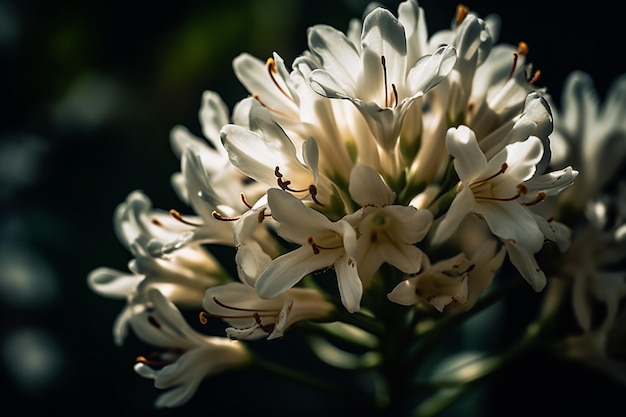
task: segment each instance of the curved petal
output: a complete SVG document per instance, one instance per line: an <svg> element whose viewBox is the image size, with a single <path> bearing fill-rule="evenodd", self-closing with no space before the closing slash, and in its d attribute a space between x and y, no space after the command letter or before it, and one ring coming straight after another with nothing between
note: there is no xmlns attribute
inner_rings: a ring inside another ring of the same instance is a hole
<svg viewBox="0 0 626 417"><path fill-rule="evenodd" d="M350 313L355 312L359 310L363 291L362 283L359 277L356 262L350 257L343 255L334 264L337 277L338 285L342 303Z"/></svg>
<svg viewBox="0 0 626 417"><path fill-rule="evenodd" d="M310 273L329 267L341 256L341 251L335 250L322 250L316 255L309 246L303 246L292 251L279 256L273 260L263 272L259 276L256 282L255 287L259 295L264 298L273 298L283 293L298 283L302 278Z"/></svg>
<svg viewBox="0 0 626 417"><path fill-rule="evenodd" d="M113 269L104 267L100 267L90 272L87 279L88 284L91 290L103 296L122 299L127 297L136 289L138 285L145 277L140 275L135 275L125 274L120 271Z"/></svg>
<svg viewBox="0 0 626 417"><path fill-rule="evenodd" d="M432 238L432 243L435 245L439 244L451 237L457 229L463 219L473 210L476 205L476 202L473 193L469 187L463 187L453 200L448 210L436 228L434 236Z"/></svg>
<svg viewBox="0 0 626 417"><path fill-rule="evenodd" d="M487 166L487 161L477 142L474 132L467 126L462 125L456 128L449 128L446 135L446 146L450 155L454 158L454 166L459 177L466 185L481 174Z"/></svg>
<svg viewBox="0 0 626 417"><path fill-rule="evenodd" d="M503 240L511 263L515 266L522 276L531 286L536 292L542 291L546 284L546 277L544 273L538 265L533 254L523 247L510 240Z"/></svg>
<svg viewBox="0 0 626 417"><path fill-rule="evenodd" d="M362 206L370 206L382 207L393 203L397 195L392 191L378 172L365 164L357 163L350 172L349 192L352 199Z"/></svg>

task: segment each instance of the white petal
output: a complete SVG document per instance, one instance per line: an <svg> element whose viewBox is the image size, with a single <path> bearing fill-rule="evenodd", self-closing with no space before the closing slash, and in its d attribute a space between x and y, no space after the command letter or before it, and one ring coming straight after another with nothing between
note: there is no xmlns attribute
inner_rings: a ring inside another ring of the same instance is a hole
<svg viewBox="0 0 626 417"><path fill-rule="evenodd" d="M285 292L299 282L302 278L310 273L329 267L334 263L342 253L335 250L322 250L316 255L309 246L303 246L288 253L286 253L274 259L264 271L259 276L256 283L256 288L259 295L264 298L273 298Z"/></svg>
<svg viewBox="0 0 626 417"><path fill-rule="evenodd" d="M542 291L546 284L546 278L544 273L538 266L533 254L523 247L510 240L502 240L505 244L510 261L517 269L523 277L531 286L536 292Z"/></svg>
<svg viewBox="0 0 626 417"><path fill-rule="evenodd" d="M420 249L415 246L406 244L404 245L380 245L379 249L384 260L388 263L394 266L404 273L411 274L419 272L421 265L423 253Z"/></svg>
<svg viewBox="0 0 626 417"><path fill-rule="evenodd" d="M445 215L436 228L435 233L432 238L432 243L435 245L439 244L451 237L456 231L462 220L473 210L476 205L473 193L469 187L463 187L459 193L457 194Z"/></svg>
<svg viewBox="0 0 626 417"><path fill-rule="evenodd" d="M90 272L87 279L88 284L91 290L101 295L114 298L126 298L135 290L137 286L145 277L140 275L133 275L125 274L120 271L104 267L100 267Z"/></svg>
<svg viewBox="0 0 626 417"><path fill-rule="evenodd" d="M222 127L229 122L229 117L228 108L221 98L217 93L210 91L205 91L202 96L202 104L199 112L199 116L202 128L203 135L209 140L216 150L222 154L225 158L226 154L220 139L220 131Z"/></svg>
<svg viewBox="0 0 626 417"><path fill-rule="evenodd" d="M446 146L450 155L454 158L454 166L457 173L462 181L467 183L474 179L481 174L487 165L487 161L477 142L474 132L467 126L462 125L457 128L449 128L446 135Z"/></svg>
<svg viewBox="0 0 626 417"><path fill-rule="evenodd" d="M401 305L410 306L416 304L419 300L415 292L415 286L414 284L415 280L410 279L400 282L387 296L388 299L393 302Z"/></svg>
<svg viewBox="0 0 626 417"><path fill-rule="evenodd" d="M331 26L323 25L316 25L308 29L308 44L311 51L321 59L324 68L330 73L337 77L338 81L343 84L350 86L354 85L354 70L361 67L361 63L359 55L355 46L344 34Z"/></svg>
<svg viewBox="0 0 626 417"><path fill-rule="evenodd" d="M476 205L475 211L483 216L487 222L493 234L503 239L514 240L518 246L522 246L533 254L540 250L544 242L544 237L540 230L534 217L528 209L515 201L482 202Z"/></svg>
<svg viewBox="0 0 626 417"><path fill-rule="evenodd" d="M360 310L360 303L363 291L362 284L358 274L356 262L347 256L341 256L334 264L336 272L339 290L341 298L343 304L350 313Z"/></svg>
<svg viewBox="0 0 626 417"><path fill-rule="evenodd" d="M372 205L378 207L382 207L393 203L395 199L395 193L389 187L378 172L370 167L361 163L357 163L353 168L350 175L349 192L353 200L363 207Z"/></svg>
<svg viewBox="0 0 626 417"><path fill-rule="evenodd" d="M456 51L454 47L447 45L439 48L431 55L427 55L419 59L409 72L407 80L414 97L420 96L430 90L447 77L454 67L456 63Z"/></svg>
<svg viewBox="0 0 626 417"><path fill-rule="evenodd" d="M544 150L542 143L539 138L532 136L525 141L512 143L506 147L507 153L507 157L506 161L508 165L506 174L522 181L530 179L536 171L537 164L540 160Z"/></svg>

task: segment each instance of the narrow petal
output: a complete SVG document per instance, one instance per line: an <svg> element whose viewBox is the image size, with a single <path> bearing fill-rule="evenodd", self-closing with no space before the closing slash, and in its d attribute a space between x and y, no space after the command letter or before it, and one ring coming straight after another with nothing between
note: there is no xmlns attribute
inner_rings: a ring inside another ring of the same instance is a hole
<svg viewBox="0 0 626 417"><path fill-rule="evenodd" d="M469 187L463 187L461 191L457 194L445 215L436 228L435 233L432 239L433 244L439 244L451 237L457 229L463 219L473 210L476 205L476 202L473 194Z"/></svg>
<svg viewBox="0 0 626 417"><path fill-rule="evenodd" d="M400 282L386 297L391 301L398 304L408 306L415 305L419 300L415 292L415 279L410 279Z"/></svg>
<svg viewBox="0 0 626 417"><path fill-rule="evenodd" d="M511 263L515 266L522 276L531 286L536 292L542 291L546 284L546 277L543 271L541 270L536 261L533 254L523 247L510 240L503 240Z"/></svg>
<svg viewBox="0 0 626 417"><path fill-rule="evenodd" d="M450 155L454 158L454 167L462 182L466 182L470 181L482 173L487 165L487 161L477 142L474 132L467 126L462 125L457 128L449 128L446 135L446 146Z"/></svg>
<svg viewBox="0 0 626 417"><path fill-rule="evenodd" d="M382 207L393 203L395 199L395 193L389 187L378 172L370 167L361 163L357 163L353 168L350 175L349 192L353 200L363 207L371 205L378 207Z"/></svg>
<svg viewBox="0 0 626 417"><path fill-rule="evenodd" d="M356 262L347 256L342 256L332 265L335 267L340 295L343 304L350 313L355 312L359 310L363 291L362 283L359 277Z"/></svg>
<svg viewBox="0 0 626 417"><path fill-rule="evenodd" d="M326 268L332 265L341 254L341 252L334 250L322 250L318 254L314 254L311 248L307 246L303 246L280 256L273 260L257 279L256 288L259 295L264 298L272 298L281 294L299 282L302 278L310 273Z"/></svg>

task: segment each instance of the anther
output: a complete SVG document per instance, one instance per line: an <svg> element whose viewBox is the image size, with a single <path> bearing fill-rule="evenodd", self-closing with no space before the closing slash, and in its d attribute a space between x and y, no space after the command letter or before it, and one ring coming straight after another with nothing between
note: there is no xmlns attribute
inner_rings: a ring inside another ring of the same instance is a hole
<svg viewBox="0 0 626 417"><path fill-rule="evenodd" d="M461 24L469 13L469 9L467 6L460 4L457 6L456 13L455 22L457 26Z"/></svg>
<svg viewBox="0 0 626 417"><path fill-rule="evenodd" d="M528 83L531 84L533 84L540 78L541 72L540 70L536 70L532 76L528 79Z"/></svg>
<svg viewBox="0 0 626 417"><path fill-rule="evenodd" d="M153 217L152 219L151 217L151 223L159 227L163 227L163 223L159 220L158 219Z"/></svg>
<svg viewBox="0 0 626 417"><path fill-rule="evenodd" d="M185 220L182 216L177 210L173 209L172 208L169 212L174 218L184 224L195 227L202 227L202 224L199 224L195 223Z"/></svg>
<svg viewBox="0 0 626 417"><path fill-rule="evenodd" d="M395 101L394 104L394 109L398 104L398 94L396 86L393 82L392 84L392 88L394 96Z"/></svg>

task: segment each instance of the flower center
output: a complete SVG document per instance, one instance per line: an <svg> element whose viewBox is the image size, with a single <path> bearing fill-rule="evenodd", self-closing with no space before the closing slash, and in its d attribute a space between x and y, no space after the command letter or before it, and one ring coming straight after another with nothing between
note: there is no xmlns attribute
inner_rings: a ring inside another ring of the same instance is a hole
<svg viewBox="0 0 626 417"><path fill-rule="evenodd" d="M307 188L301 189L295 189L291 188L291 181L284 178L283 174L280 171L280 167L276 166L274 173L277 178L277 183L279 187L283 190L288 191L293 193L297 193L308 192L315 204L322 206L324 205L317 199L317 188L314 184L310 184Z"/></svg>
<svg viewBox="0 0 626 417"><path fill-rule="evenodd" d="M201 311L199 314L199 319L202 324L208 324L208 317L213 317L223 319L240 319L253 318L258 326L267 333L271 333L274 329L276 323L263 324L262 319L264 317L276 318L280 313L281 309L251 309L233 306L224 303L220 301L215 296L211 298L217 305L228 310L231 310L235 312L241 312L241 314L224 315L205 311Z"/></svg>
<svg viewBox="0 0 626 417"><path fill-rule="evenodd" d="M494 174L486 178L472 182L469 186L473 193L476 200L505 201L513 201L529 193L528 187L523 183L516 184L516 193L509 196L500 196L494 195L494 189L492 180L501 175L508 169L508 164L503 163L500 170ZM540 190L532 201L521 203L526 206L531 206L539 203L545 200L546 196L545 192L541 191Z"/></svg>
<svg viewBox="0 0 626 417"><path fill-rule="evenodd" d="M307 240L307 245L308 243L311 247L315 255L319 254L321 250L333 250L342 248L344 246L341 244L335 245L331 245L334 243L329 241L329 245L323 244L325 245L320 245L315 239L313 236L309 236ZM332 239L336 239L336 237Z"/></svg>

